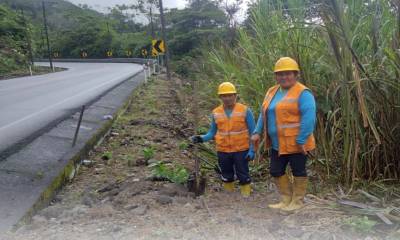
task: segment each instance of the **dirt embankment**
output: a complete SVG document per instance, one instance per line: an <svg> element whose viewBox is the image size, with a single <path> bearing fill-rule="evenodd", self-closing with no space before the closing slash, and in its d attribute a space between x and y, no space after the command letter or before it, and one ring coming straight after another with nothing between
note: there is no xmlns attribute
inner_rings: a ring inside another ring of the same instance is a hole
<svg viewBox="0 0 400 240"><path fill-rule="evenodd" d="M278 196L270 182L254 177L253 187L254 191L250 199L243 199L238 192L229 194L222 191L218 178L212 171L208 171L208 183L205 195L196 198L181 185L163 181L153 181L151 170L148 165L160 161L172 165L180 164L189 169L193 169L194 161L189 154L191 150L187 143L187 139L192 133L192 125L186 120L188 105L191 100L189 93L182 104L177 103L177 89L173 83L160 75L159 79L137 89L135 93L135 100L124 115L117 121L108 137L92 153L86 164L82 166L77 177L58 194L51 205L38 213L33 219L32 223L21 228L14 234L9 234L5 239L137 239L281 239L390 239L396 239L394 235L378 233L369 233L367 227L364 232L358 233L351 229L351 224L345 224L349 216L324 201L309 197L305 208L293 214L282 213L267 208L267 204L277 200Z"/></svg>

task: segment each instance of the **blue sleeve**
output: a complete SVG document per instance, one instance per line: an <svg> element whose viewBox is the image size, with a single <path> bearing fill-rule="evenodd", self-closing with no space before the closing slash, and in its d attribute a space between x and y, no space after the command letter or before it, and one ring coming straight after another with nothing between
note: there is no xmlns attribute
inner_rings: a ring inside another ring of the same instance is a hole
<svg viewBox="0 0 400 240"><path fill-rule="evenodd" d="M213 116L211 114L211 123L210 128L206 134L201 136L204 142L206 142L212 140L216 134L217 130L217 126Z"/></svg>
<svg viewBox="0 0 400 240"><path fill-rule="evenodd" d="M258 133L256 134L261 134L263 130L264 119L263 118L263 107L261 107L259 116L257 122L257 124L254 131L253 130L253 134Z"/></svg>
<svg viewBox="0 0 400 240"><path fill-rule="evenodd" d="M246 121L249 132L250 137L254 131L255 127L255 122L253 114L250 108L248 108L246 114ZM254 147L252 143L250 143L250 149L249 149L250 151L254 151Z"/></svg>
<svg viewBox="0 0 400 240"><path fill-rule="evenodd" d="M311 135L315 128L316 120L316 103L314 97L310 91L307 90L302 92L299 99L299 107L301 114L300 131L298 136L296 140L297 144L301 144L299 145L305 144L307 138Z"/></svg>

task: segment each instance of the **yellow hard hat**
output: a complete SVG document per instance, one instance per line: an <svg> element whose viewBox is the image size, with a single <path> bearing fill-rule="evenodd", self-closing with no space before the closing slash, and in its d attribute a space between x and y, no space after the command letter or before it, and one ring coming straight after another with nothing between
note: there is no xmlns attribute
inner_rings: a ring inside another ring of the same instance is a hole
<svg viewBox="0 0 400 240"><path fill-rule="evenodd" d="M235 94L237 93L236 90L235 86L231 83L229 82L224 82L220 84L218 90L218 95L225 94Z"/></svg>
<svg viewBox="0 0 400 240"><path fill-rule="evenodd" d="M276 62L274 70L275 73L285 71L295 71L299 72L300 71L298 63L293 59L289 57L282 57Z"/></svg>

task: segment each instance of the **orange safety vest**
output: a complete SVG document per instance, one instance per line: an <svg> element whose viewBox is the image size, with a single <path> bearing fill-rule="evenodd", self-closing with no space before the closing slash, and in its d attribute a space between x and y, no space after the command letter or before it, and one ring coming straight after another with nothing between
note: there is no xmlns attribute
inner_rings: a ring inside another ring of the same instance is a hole
<svg viewBox="0 0 400 240"><path fill-rule="evenodd" d="M279 154L292 154L301 152L300 147L296 144L296 139L300 131L301 113L298 104L298 100L302 92L309 89L300 83L298 81L294 86L289 89L285 97L281 101L277 103L275 110L279 147ZM263 108L265 132L264 136L266 149L271 148L271 141L268 135L267 122L267 110L272 100L279 88L279 85L276 85L267 91L263 104ZM315 149L315 140L313 134L311 134L306 141L305 146L306 152Z"/></svg>
<svg viewBox="0 0 400 240"><path fill-rule="evenodd" d="M236 103L233 109L230 117L227 116L222 105L218 107L213 110L213 116L217 126L217 132L215 136L217 151L230 153L231 152L237 152L244 151L249 149L249 132L246 121L247 106L239 103Z"/></svg>

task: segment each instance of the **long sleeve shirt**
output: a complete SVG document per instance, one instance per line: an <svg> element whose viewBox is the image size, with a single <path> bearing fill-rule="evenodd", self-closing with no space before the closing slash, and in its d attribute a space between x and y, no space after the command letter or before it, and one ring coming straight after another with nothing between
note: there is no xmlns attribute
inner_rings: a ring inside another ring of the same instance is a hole
<svg viewBox="0 0 400 240"><path fill-rule="evenodd" d="M215 136L217 132L218 128L214 118L212 114L211 117L211 122L210 127L207 133L206 134L201 136L204 142L212 140ZM250 108L247 108L246 117L246 123L248 128L249 134L249 136L254 132L255 128L255 122L253 114ZM225 115L226 113L227 117L230 117L232 113L232 110L229 110L225 109ZM250 150L254 152L254 148L252 144L250 142Z"/></svg>
<svg viewBox="0 0 400 240"><path fill-rule="evenodd" d="M316 120L316 105L314 97L309 90L304 90L301 94L299 98L299 109L301 114L300 131L298 136L296 140L297 144L301 145L305 144L307 138L311 135L315 128ZM271 102L267 110L267 126L268 134L271 140L273 150L279 150L279 145L278 136L276 122L276 105L287 95L287 90L280 89L276 93ZM264 126L264 119L263 108L261 107L260 113L254 133L261 134L263 130Z"/></svg>

